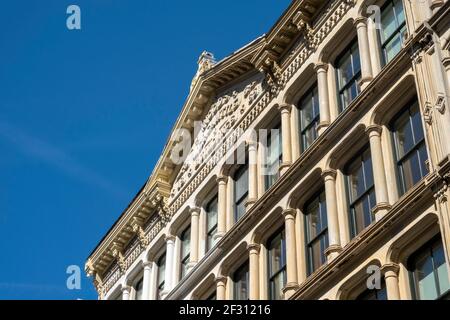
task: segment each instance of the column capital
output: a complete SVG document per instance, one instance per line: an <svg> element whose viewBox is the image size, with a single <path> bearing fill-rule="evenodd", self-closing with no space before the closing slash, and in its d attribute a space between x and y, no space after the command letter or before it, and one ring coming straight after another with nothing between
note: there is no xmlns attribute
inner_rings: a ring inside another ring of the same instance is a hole
<svg viewBox="0 0 450 320"><path fill-rule="evenodd" d="M151 268L153 263L154 262L150 261L146 260L148 261L144 261L143 260L142 265L144 269L147 268Z"/></svg>
<svg viewBox="0 0 450 320"><path fill-rule="evenodd" d="M176 238L175 236L170 234L166 234L164 237L164 240L167 242L173 242L177 239Z"/></svg>
<svg viewBox="0 0 450 320"><path fill-rule="evenodd" d="M277 109L281 112L290 112L292 108L292 105L290 104L284 103L280 103L278 104L277 105Z"/></svg>
<svg viewBox="0 0 450 320"><path fill-rule="evenodd" d="M323 72L327 72L329 67L328 63L321 62L314 64L314 71L315 69L316 73Z"/></svg>
<svg viewBox="0 0 450 320"><path fill-rule="evenodd" d="M358 16L360 17L355 18L353 24L354 22L354 26L358 28L360 26L367 26L367 18L363 16Z"/></svg>
<svg viewBox="0 0 450 320"><path fill-rule="evenodd" d="M381 269L382 274L389 277L390 276L398 276L400 269L399 265L395 263L387 263L382 266Z"/></svg>
<svg viewBox="0 0 450 320"><path fill-rule="evenodd" d="M245 140L246 147L247 146L250 150L250 148L254 148L256 151L258 144L258 142L254 139L249 139Z"/></svg>
<svg viewBox="0 0 450 320"><path fill-rule="evenodd" d="M201 211L202 210L198 207L192 207L189 209L189 213L192 215L190 216L199 216Z"/></svg>
<svg viewBox="0 0 450 320"><path fill-rule="evenodd" d="M323 171L321 175L322 177L325 181L330 180L335 180L337 175L337 171L333 169L327 169Z"/></svg>
<svg viewBox="0 0 450 320"><path fill-rule="evenodd" d="M130 293L131 289L132 288L128 285L122 285L120 290L123 292L125 292Z"/></svg>
<svg viewBox="0 0 450 320"><path fill-rule="evenodd" d="M257 253L255 254L259 253L261 247L260 244L252 243L253 244L248 244L247 249L250 253Z"/></svg>
<svg viewBox="0 0 450 320"><path fill-rule="evenodd" d="M297 214L297 210L293 208L287 208L285 209L284 209L282 213L285 219L286 220L290 218L295 218L296 214Z"/></svg>
<svg viewBox="0 0 450 320"><path fill-rule="evenodd" d="M222 275L218 276L216 276L215 280L216 284L218 284L225 285L227 281L227 277Z"/></svg>
<svg viewBox="0 0 450 320"><path fill-rule="evenodd" d="M228 176L224 175L218 175L216 179L217 183L222 184L226 184L228 180Z"/></svg>
<svg viewBox="0 0 450 320"><path fill-rule="evenodd" d="M380 136L382 132L382 126L374 124L375 125L369 125L366 129L366 134L368 134L370 136L375 135Z"/></svg>

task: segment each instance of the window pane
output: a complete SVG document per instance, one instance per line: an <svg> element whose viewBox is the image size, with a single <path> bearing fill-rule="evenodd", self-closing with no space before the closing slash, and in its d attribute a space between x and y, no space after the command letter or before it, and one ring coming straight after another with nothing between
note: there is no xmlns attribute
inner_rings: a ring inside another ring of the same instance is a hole
<svg viewBox="0 0 450 320"><path fill-rule="evenodd" d="M248 191L248 166L244 166L240 168L236 174L235 179L235 189L236 201L243 197Z"/></svg>
<svg viewBox="0 0 450 320"><path fill-rule="evenodd" d="M396 121L395 126L396 130L395 134L397 150L397 154L398 158L402 158L407 152L413 148L414 144L412 129L409 120L409 114L405 113Z"/></svg>
<svg viewBox="0 0 450 320"><path fill-rule="evenodd" d="M209 231L217 225L217 216L218 204L217 197L215 197L208 205L206 209L207 211L207 230Z"/></svg>
<svg viewBox="0 0 450 320"><path fill-rule="evenodd" d="M439 295L443 295L444 294L449 290L450 290L450 286L447 267L445 256L443 248L442 243L439 242L435 247L433 251L434 266L436 270L440 290Z"/></svg>
<svg viewBox="0 0 450 320"><path fill-rule="evenodd" d="M385 54L386 62L388 62L392 60L400 51L402 47L402 45L403 33L398 33L391 39L385 44Z"/></svg>
<svg viewBox="0 0 450 320"><path fill-rule="evenodd" d="M138 283L137 283L135 287L136 293L135 299L138 300L142 300L143 296L143 279L140 279Z"/></svg>
<svg viewBox="0 0 450 320"><path fill-rule="evenodd" d="M421 117L420 114L417 104L416 104L410 109L412 125L414 132L414 143L416 144L420 142L420 141L424 139L424 134Z"/></svg>
<svg viewBox="0 0 450 320"><path fill-rule="evenodd" d="M361 70L360 61L359 51L358 44L355 42L352 47L352 55L353 71L353 75L356 75Z"/></svg>
<svg viewBox="0 0 450 320"><path fill-rule="evenodd" d="M346 84L350 82L350 81L353 76L353 68L351 58L351 53L347 53L341 60L339 64L340 84L340 88L343 88Z"/></svg>
<svg viewBox="0 0 450 320"><path fill-rule="evenodd" d="M394 33L397 28L394 12L391 4L389 6L385 8L381 14L381 21L382 29L381 38L382 42L384 42Z"/></svg>
<svg viewBox="0 0 450 320"><path fill-rule="evenodd" d="M281 272L272 278L270 285L270 298L274 300L281 300L283 299L283 295L282 290L284 288L285 284L285 272Z"/></svg>
<svg viewBox="0 0 450 320"><path fill-rule="evenodd" d="M302 100L301 118L301 122L302 130L308 126L313 120L315 117L314 113L312 96L310 93L307 97Z"/></svg>
<svg viewBox="0 0 450 320"><path fill-rule="evenodd" d="M181 246L181 254L182 258L184 258L189 255L190 251L190 227L184 231L181 236L182 245Z"/></svg>
<svg viewBox="0 0 450 320"><path fill-rule="evenodd" d="M236 271L233 278L234 280L234 299L237 300L248 300L248 263Z"/></svg>
<svg viewBox="0 0 450 320"><path fill-rule="evenodd" d="M284 267L283 255L282 240L281 235L277 237L271 242L269 249L269 270L270 276L272 276L279 271Z"/></svg>

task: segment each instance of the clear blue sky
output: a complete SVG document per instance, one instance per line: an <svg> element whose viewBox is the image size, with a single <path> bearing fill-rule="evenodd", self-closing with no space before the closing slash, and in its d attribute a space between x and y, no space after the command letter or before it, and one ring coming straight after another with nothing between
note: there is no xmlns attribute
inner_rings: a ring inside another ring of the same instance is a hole
<svg viewBox="0 0 450 320"><path fill-rule="evenodd" d="M212 51L219 60L266 32L289 4L289 0L204 1L120 0L11 0L2 2L0 13L0 299L95 299L96 295L90 280L83 275L81 291L71 291L66 288L66 267L78 264L82 269L88 255L144 183L157 160L170 131L187 95L198 57L203 50ZM66 8L71 4L80 5L82 31L69 31L66 27Z"/></svg>

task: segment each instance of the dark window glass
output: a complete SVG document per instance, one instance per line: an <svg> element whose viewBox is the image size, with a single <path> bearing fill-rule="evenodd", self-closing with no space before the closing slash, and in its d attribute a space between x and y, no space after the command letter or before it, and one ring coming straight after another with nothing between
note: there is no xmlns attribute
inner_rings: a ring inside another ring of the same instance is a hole
<svg viewBox="0 0 450 320"><path fill-rule="evenodd" d="M265 171L265 186L266 190L270 188L277 180L279 177L279 168L282 161L282 141L281 134L280 125L276 125L273 129L269 131L267 138L266 158Z"/></svg>
<svg viewBox="0 0 450 320"><path fill-rule="evenodd" d="M158 260L157 264L158 268L158 292L157 296L160 301L161 299L161 295L164 290L165 284L165 279L166 259L166 254L164 253Z"/></svg>
<svg viewBox="0 0 450 320"><path fill-rule="evenodd" d="M404 194L423 178L428 172L426 164L428 157L425 142L423 127L421 121L421 117L417 101L415 100L395 118L391 125L394 137L395 151L399 180L401 194Z"/></svg>
<svg viewBox="0 0 450 320"><path fill-rule="evenodd" d="M238 221L245 213L246 209L245 204L248 198L248 165L241 165L234 175L234 180L235 186L234 184L235 206L235 221Z"/></svg>
<svg viewBox="0 0 450 320"><path fill-rule="evenodd" d="M347 177L347 188L350 205L350 217L352 229L352 235L355 236L372 223L374 219L372 212L372 209L376 204L372 168L371 154L368 146L360 152L360 155L347 165L344 170Z"/></svg>
<svg viewBox="0 0 450 320"><path fill-rule="evenodd" d="M207 302L208 301L218 300L217 299L216 291L214 291L211 295L206 298Z"/></svg>
<svg viewBox="0 0 450 320"><path fill-rule="evenodd" d="M348 48L344 50L340 57L336 61L337 76L339 99L339 103L340 111L343 111L356 97L360 93L360 88L358 83L361 78L361 73L360 60L357 41L355 39Z"/></svg>
<svg viewBox="0 0 450 320"><path fill-rule="evenodd" d="M190 226L184 231L183 231L180 237L181 243L181 264L180 277L182 278L187 274L188 266L190 258L190 236L191 232L190 227Z"/></svg>
<svg viewBox="0 0 450 320"><path fill-rule="evenodd" d="M216 195L207 205L205 209L206 209L207 227L207 244L206 242L207 247L206 249L207 251L211 249L214 245L214 235L215 235L217 231L218 215L217 216L218 210L218 198Z"/></svg>
<svg viewBox="0 0 450 320"><path fill-rule="evenodd" d="M136 293L135 298L135 300L142 300L143 298L143 278L141 278L136 284L134 288Z"/></svg>
<svg viewBox="0 0 450 320"><path fill-rule="evenodd" d="M306 249L307 255L308 273L311 274L326 262L325 250L329 247L328 235L327 214L325 195L324 191L323 191L311 199L307 202L304 209L305 219L305 231L307 248Z"/></svg>
<svg viewBox="0 0 450 320"><path fill-rule="evenodd" d="M245 264L235 271L233 275L234 295L234 300L248 300L249 298L249 266L247 261Z"/></svg>
<svg viewBox="0 0 450 320"><path fill-rule="evenodd" d="M384 281L382 281L380 289L367 289L359 295L356 299L357 300L387 300L387 296L386 285Z"/></svg>
<svg viewBox="0 0 450 320"><path fill-rule="evenodd" d="M285 233L284 229L278 232L275 236L270 239L267 246L268 250L269 290L269 296L271 300L279 300L283 299L282 290L286 283L286 252Z"/></svg>
<svg viewBox="0 0 450 320"><path fill-rule="evenodd" d="M411 256L408 260L408 268L410 272L413 292L413 297L418 300L449 299L450 284L448 276L448 272L442 241L440 237L436 237Z"/></svg>
<svg viewBox="0 0 450 320"><path fill-rule="evenodd" d="M398 53L401 49L404 36L406 32L406 24L402 0L388 0L382 8L381 11L381 28L379 32L383 57L383 63L386 64L392 60Z"/></svg>
<svg viewBox="0 0 450 320"><path fill-rule="evenodd" d="M320 117L319 102L317 85L314 85L305 96L302 97L299 102L301 139L301 148L302 152L309 148L310 145L317 139L318 135L317 127L318 127L320 121Z"/></svg>

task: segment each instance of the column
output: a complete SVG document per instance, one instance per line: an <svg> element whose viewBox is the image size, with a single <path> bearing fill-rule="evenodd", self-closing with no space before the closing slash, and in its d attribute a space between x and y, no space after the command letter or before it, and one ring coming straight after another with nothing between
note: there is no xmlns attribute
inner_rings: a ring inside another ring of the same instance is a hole
<svg viewBox="0 0 450 320"><path fill-rule="evenodd" d="M224 236L226 232L227 198L226 193L227 195L227 185L228 177L222 175L217 177L218 189L218 223L217 232L214 237L216 242Z"/></svg>
<svg viewBox="0 0 450 320"><path fill-rule="evenodd" d="M342 249L341 247L339 225L337 208L336 185L336 177L337 171L330 169L323 172L322 176L324 180L325 188L326 202L327 210L328 228L329 246L326 251L328 261L330 261L336 257Z"/></svg>
<svg viewBox="0 0 450 320"><path fill-rule="evenodd" d="M357 31L358 44L359 48L360 59L361 69L361 90L363 90L372 79L373 77L369 45L367 29L367 18L363 17L356 18L354 23L356 27Z"/></svg>
<svg viewBox="0 0 450 320"><path fill-rule="evenodd" d="M328 64L324 63L320 63L315 65L315 70L317 74L317 82L319 98L320 118L320 122L318 127L318 131L319 135L323 133L330 124L330 110L329 101L328 78L327 74L328 70Z"/></svg>
<svg viewBox="0 0 450 320"><path fill-rule="evenodd" d="M258 165L257 160L258 156L257 151L257 141L249 141L248 144L249 169L249 188L248 199L246 205L247 210L257 201L258 197L258 182L257 177L258 179L257 173Z"/></svg>
<svg viewBox="0 0 450 320"><path fill-rule="evenodd" d="M226 300L226 288L227 278L224 276L219 276L217 277L216 278L216 299L220 301L221 300Z"/></svg>
<svg viewBox="0 0 450 320"><path fill-rule="evenodd" d="M249 300L259 300L259 260L260 244L248 244L249 256Z"/></svg>
<svg viewBox="0 0 450 320"><path fill-rule="evenodd" d="M281 123L282 145L282 163L280 166L280 174L283 174L289 167L292 163L291 134L290 118L291 110L291 105L287 104L281 104L277 106L281 114Z"/></svg>
<svg viewBox="0 0 450 320"><path fill-rule="evenodd" d="M143 275L143 295L142 299L145 300L150 300L150 293L152 286L152 262L146 260L143 264L144 268Z"/></svg>
<svg viewBox="0 0 450 320"><path fill-rule="evenodd" d="M126 285L123 285L121 289L122 291L122 300L130 300L130 295L131 287Z"/></svg>
<svg viewBox="0 0 450 320"><path fill-rule="evenodd" d="M150 279L151 286L149 292L149 300L157 300L157 294L158 288L157 290L158 284L158 267L156 263L154 262L152 262L151 271L151 281Z"/></svg>
<svg viewBox="0 0 450 320"><path fill-rule="evenodd" d="M190 209L191 218L191 222L190 245L190 259L188 267L188 270L192 269L197 263L199 258L199 226L200 208L196 207L194 207Z"/></svg>
<svg viewBox="0 0 450 320"><path fill-rule="evenodd" d="M375 189L376 199L376 205L374 210L376 221L380 220L390 209L387 186L386 173L383 158L383 152L381 144L381 137L382 127L378 125L371 125L365 130L369 137L372 161L373 173Z"/></svg>
<svg viewBox="0 0 450 320"><path fill-rule="evenodd" d="M296 246L295 219L296 215L296 209L289 208L285 210L284 209L283 214L285 222L286 248L286 262L287 282L283 290L284 295L285 299L289 299L298 287L298 275L296 253L297 255Z"/></svg>
<svg viewBox="0 0 450 320"><path fill-rule="evenodd" d="M390 264L386 264L381 268L381 272L383 273L385 280L388 299L389 300L400 300L399 282L398 277L399 271L399 267L398 265L393 263L388 263Z"/></svg>
<svg viewBox="0 0 450 320"><path fill-rule="evenodd" d="M165 285L163 293L163 296L167 295L172 289L173 283L174 258L174 256L175 236L171 235L167 235L165 241L166 239L166 259L165 280Z"/></svg>

